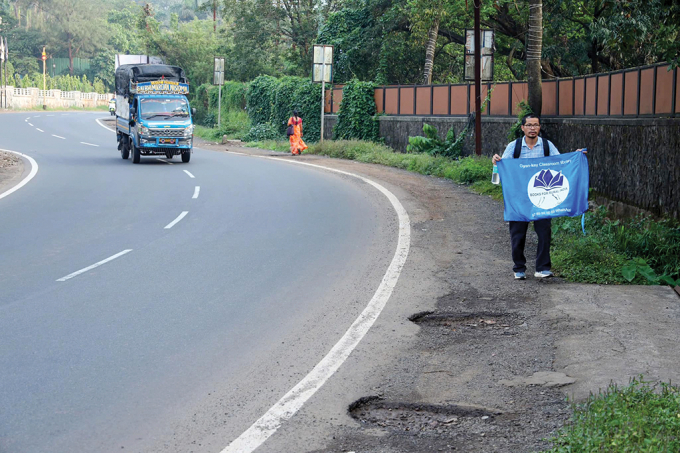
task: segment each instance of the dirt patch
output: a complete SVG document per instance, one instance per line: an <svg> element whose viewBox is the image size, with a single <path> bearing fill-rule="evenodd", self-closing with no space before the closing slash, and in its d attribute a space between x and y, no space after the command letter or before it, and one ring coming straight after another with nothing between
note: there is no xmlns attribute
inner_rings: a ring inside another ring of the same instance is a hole
<svg viewBox="0 0 680 453"><path fill-rule="evenodd" d="M18 183L23 173L23 169L24 167L22 159L14 153L10 153L0 150L0 193L1 193L10 188L17 183Z"/></svg>

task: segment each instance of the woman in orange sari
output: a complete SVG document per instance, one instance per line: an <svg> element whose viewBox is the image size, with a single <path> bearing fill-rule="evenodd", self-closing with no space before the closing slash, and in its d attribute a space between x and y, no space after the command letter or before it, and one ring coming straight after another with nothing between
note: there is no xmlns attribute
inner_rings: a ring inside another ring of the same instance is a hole
<svg viewBox="0 0 680 453"><path fill-rule="evenodd" d="M297 110L293 110L293 115L288 121L288 126L293 126L293 134L289 136L290 146L292 155L300 155L302 151L308 148L302 139L303 132L302 123L302 119L300 118Z"/></svg>

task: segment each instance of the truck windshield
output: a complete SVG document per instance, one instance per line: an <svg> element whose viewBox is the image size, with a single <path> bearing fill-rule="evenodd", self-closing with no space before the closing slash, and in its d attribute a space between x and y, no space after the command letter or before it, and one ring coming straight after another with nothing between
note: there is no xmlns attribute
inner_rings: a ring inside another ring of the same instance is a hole
<svg viewBox="0 0 680 453"><path fill-rule="evenodd" d="M188 104L184 99L172 98L150 98L150 99L141 99L140 114L142 119L148 120L152 119L175 120L183 120L189 116L189 108Z"/></svg>

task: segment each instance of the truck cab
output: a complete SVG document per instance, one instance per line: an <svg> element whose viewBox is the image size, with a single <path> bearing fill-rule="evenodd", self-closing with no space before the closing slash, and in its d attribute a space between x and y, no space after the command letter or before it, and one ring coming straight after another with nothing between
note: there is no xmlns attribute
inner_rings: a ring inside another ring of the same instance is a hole
<svg viewBox="0 0 680 453"><path fill-rule="evenodd" d="M192 116L195 110L191 109L186 96L189 90L181 68L163 65L121 65L116 72L117 85L116 106L116 127L118 147L124 160L132 156L133 163L139 163L142 156L164 156L168 159L180 154L183 162L189 162L193 147L193 127Z"/></svg>

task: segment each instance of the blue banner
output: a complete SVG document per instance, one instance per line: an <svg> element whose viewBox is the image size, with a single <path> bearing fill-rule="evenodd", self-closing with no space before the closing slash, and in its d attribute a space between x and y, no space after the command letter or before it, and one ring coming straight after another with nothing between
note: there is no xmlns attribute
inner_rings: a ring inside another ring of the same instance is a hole
<svg viewBox="0 0 680 453"><path fill-rule="evenodd" d="M530 221L563 216L575 216L583 214L588 207L589 172L587 159L581 151L541 158L516 158L503 159L498 163L498 167L504 200L504 221Z"/></svg>

